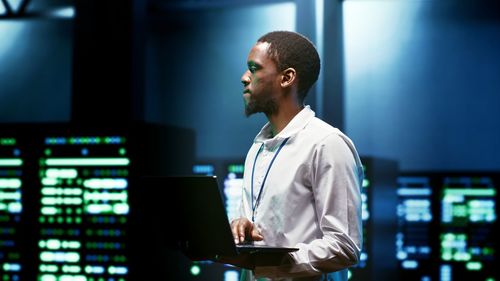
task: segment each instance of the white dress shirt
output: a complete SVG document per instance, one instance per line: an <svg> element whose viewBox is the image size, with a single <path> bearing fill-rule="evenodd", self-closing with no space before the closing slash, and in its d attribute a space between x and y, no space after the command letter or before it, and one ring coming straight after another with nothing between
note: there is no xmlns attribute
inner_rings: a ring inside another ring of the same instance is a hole
<svg viewBox="0 0 500 281"><path fill-rule="evenodd" d="M265 240L254 243L275 246L298 247L299 251L291 253L291 263L269 267L256 267L254 271L255 278L266 277L275 280L347 280L347 268L358 262L362 240L361 207L360 188L363 176L362 164L351 140L340 131L317 118L312 110L306 105L280 133L273 137L270 124L266 124L256 137L246 157L244 175L242 200L240 215L254 221ZM285 140L286 143L279 149Z"/></svg>

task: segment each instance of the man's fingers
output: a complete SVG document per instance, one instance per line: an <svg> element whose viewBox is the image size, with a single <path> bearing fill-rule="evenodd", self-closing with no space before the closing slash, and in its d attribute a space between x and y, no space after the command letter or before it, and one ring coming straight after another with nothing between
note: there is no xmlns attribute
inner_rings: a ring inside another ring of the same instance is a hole
<svg viewBox="0 0 500 281"><path fill-rule="evenodd" d="M238 231L239 243L243 243L245 240L245 233L247 226L247 225L246 221L240 220L238 224Z"/></svg>
<svg viewBox="0 0 500 281"><path fill-rule="evenodd" d="M256 227L253 227L251 233L251 239L256 241L260 241L263 240L263 236L260 233Z"/></svg>
<svg viewBox="0 0 500 281"><path fill-rule="evenodd" d="M259 231L252 222L245 218L241 218L235 220L231 222L231 229L233 237L235 244L243 243L246 239L259 241L263 240L263 236L261 235Z"/></svg>
<svg viewBox="0 0 500 281"><path fill-rule="evenodd" d="M233 237L235 244L238 244L239 240L239 237L237 229L238 228L239 220L239 219L235 220L231 223L231 229Z"/></svg>

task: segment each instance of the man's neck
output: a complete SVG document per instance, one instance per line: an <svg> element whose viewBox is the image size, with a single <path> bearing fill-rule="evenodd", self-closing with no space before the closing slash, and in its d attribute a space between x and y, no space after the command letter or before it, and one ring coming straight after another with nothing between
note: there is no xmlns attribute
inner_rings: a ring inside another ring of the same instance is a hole
<svg viewBox="0 0 500 281"><path fill-rule="evenodd" d="M286 107L284 106L279 108L278 111L271 115L267 115L267 117L270 123L272 130L272 135L275 136L281 132L289 123L304 107L303 105L293 105L295 106L290 106Z"/></svg>

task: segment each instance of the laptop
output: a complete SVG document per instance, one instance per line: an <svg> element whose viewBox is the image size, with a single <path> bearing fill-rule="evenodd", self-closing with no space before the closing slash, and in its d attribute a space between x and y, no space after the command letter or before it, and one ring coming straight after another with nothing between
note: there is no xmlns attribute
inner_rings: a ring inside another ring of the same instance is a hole
<svg viewBox="0 0 500 281"><path fill-rule="evenodd" d="M141 187L156 191L149 194L165 194L164 202L157 212L159 224L165 223L169 230L168 239L172 239L169 244L186 253L192 258L200 260L214 258L218 256L236 256L241 253L284 253L297 251L297 248L279 247L248 244L235 244L217 180L216 176L186 176L182 177L148 177L142 179Z"/></svg>

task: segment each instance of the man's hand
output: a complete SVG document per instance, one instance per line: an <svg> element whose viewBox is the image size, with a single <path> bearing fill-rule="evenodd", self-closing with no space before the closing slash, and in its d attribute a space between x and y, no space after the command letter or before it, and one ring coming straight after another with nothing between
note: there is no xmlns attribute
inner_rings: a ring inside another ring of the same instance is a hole
<svg viewBox="0 0 500 281"><path fill-rule="evenodd" d="M263 240L263 236L261 235L259 231L256 227L252 222L245 218L239 218L231 221L231 228L235 244L242 243L246 241L259 241Z"/></svg>

